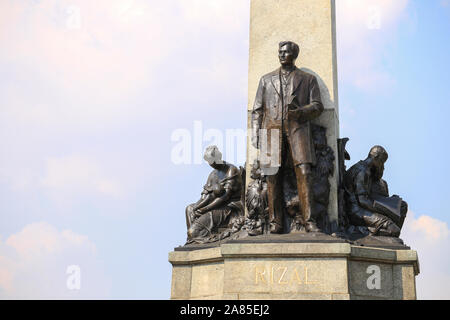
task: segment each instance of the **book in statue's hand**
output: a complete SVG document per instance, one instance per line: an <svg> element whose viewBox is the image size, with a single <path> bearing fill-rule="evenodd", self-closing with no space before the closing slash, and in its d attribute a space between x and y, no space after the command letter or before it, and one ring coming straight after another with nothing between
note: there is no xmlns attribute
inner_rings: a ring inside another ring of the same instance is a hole
<svg viewBox="0 0 450 320"><path fill-rule="evenodd" d="M288 106L289 110L298 108L298 106L296 102L295 101L297 97L295 96L297 95L291 95L287 98L286 105Z"/></svg>
<svg viewBox="0 0 450 320"><path fill-rule="evenodd" d="M399 223L401 219L401 208L402 198L396 196L388 197L378 196L374 196L374 207L376 211L386 216L394 221L395 223Z"/></svg>

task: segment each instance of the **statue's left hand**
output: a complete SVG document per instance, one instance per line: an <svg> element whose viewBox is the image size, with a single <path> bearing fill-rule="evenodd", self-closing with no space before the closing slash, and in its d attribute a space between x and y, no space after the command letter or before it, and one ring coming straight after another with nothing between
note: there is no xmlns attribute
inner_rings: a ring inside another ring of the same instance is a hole
<svg viewBox="0 0 450 320"><path fill-rule="evenodd" d="M315 105L311 104L310 105L306 105L301 107L296 105L288 105L288 115L291 119L295 119L299 121L309 121L317 117L320 113Z"/></svg>
<svg viewBox="0 0 450 320"><path fill-rule="evenodd" d="M289 118L298 120L302 120L305 116L306 115L305 110L296 105L291 104L289 105L288 106L288 114Z"/></svg>
<svg viewBox="0 0 450 320"><path fill-rule="evenodd" d="M203 209L204 208L202 208L195 210L194 213L196 217L199 217L205 213Z"/></svg>

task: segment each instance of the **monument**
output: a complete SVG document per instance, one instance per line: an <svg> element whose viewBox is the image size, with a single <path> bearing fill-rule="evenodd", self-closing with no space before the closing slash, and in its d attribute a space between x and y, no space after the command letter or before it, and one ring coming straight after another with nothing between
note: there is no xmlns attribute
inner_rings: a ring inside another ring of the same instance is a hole
<svg viewBox="0 0 450 320"><path fill-rule="evenodd" d="M396 195L390 197L387 182L382 179L388 153L382 146L373 146L365 159L347 169L345 163L351 157L345 149L348 138L339 139L336 52L335 16L334 0L251 0L248 126L248 141L246 169L225 162L219 149L212 145L205 150L204 158L213 169L207 179L199 200L186 208L187 242L169 254L169 261L173 265L171 299L416 299L415 277L419 274L418 256L399 238L407 212L407 203Z"/></svg>

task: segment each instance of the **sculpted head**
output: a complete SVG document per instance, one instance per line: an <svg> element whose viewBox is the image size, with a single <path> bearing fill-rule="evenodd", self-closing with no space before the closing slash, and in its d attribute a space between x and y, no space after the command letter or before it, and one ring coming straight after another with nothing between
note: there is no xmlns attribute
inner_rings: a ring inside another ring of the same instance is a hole
<svg viewBox="0 0 450 320"><path fill-rule="evenodd" d="M373 146L369 152L368 156L371 160L373 165L374 165L374 174L377 179L381 179L383 175L384 171L384 165L388 158L388 154L386 150L381 146Z"/></svg>
<svg viewBox="0 0 450 320"><path fill-rule="evenodd" d="M291 41L283 41L279 43L279 60L282 66L290 66L295 64L295 60L297 59L300 50L298 45L295 43Z"/></svg>
<svg viewBox="0 0 450 320"><path fill-rule="evenodd" d="M205 151L204 156L205 161L211 166L214 167L219 164L221 164L223 163L222 158L222 154L219 150L217 146L213 145L214 146L208 146Z"/></svg>

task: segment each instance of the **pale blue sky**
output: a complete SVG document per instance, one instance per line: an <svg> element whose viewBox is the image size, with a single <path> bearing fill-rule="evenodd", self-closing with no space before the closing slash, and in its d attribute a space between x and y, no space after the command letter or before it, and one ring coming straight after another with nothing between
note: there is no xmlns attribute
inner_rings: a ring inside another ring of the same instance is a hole
<svg viewBox="0 0 450 320"><path fill-rule="evenodd" d="M184 207L198 198L210 168L205 164L176 165L171 161L172 133L181 127L193 131L194 121L201 120L204 129L246 129L249 0L95 1L38 1L2 0L0 8L0 213L0 297L120 298L167 299L170 295L171 267L167 260L168 252L185 241ZM421 1L417 0L337 0L339 96L341 136L351 138L347 148L353 158L348 165L364 158L372 145L384 145L390 154L385 174L392 193L400 194L409 204L411 209L403 239L419 252L422 273L418 278L419 298L450 298L450 275L449 188L447 120L450 116L450 67L449 63L450 3L446 0ZM82 290L69 292L66 287L66 265L80 265L82 272ZM373 7L380 11L379 27L369 27Z"/></svg>

